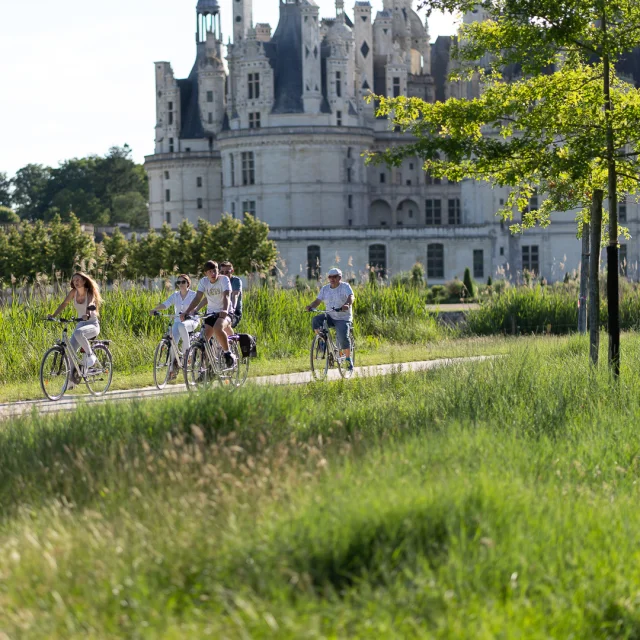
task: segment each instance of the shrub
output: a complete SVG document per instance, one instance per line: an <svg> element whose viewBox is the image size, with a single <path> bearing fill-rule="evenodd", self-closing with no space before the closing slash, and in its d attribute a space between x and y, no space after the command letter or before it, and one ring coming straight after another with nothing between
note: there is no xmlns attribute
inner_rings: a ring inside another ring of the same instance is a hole
<svg viewBox="0 0 640 640"><path fill-rule="evenodd" d="M465 293L467 298L472 299L476 298L476 286L471 276L470 270L467 266L464 272L463 281Z"/></svg>

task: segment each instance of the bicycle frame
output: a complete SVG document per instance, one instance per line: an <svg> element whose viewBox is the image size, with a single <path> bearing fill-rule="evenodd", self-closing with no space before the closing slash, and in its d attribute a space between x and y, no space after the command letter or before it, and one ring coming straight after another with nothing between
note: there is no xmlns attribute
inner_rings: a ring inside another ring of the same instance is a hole
<svg viewBox="0 0 640 640"><path fill-rule="evenodd" d="M322 311L312 311L311 313L318 315L323 314L323 324L320 330L327 344L327 351L331 353L336 362L342 363L346 361L347 355L340 355L345 351L339 348L336 342L333 338L333 335L328 324L327 317L328 319L328 313L327 309Z"/></svg>
<svg viewBox="0 0 640 640"><path fill-rule="evenodd" d="M72 323L82 321L82 319L67 320L60 318L57 321L63 324L62 338L54 342L62 347L66 355L72 355L69 359L72 364L74 370L78 377L86 381L86 375L82 372L81 363L78 359L74 349L71 346L68 339L68 325Z"/></svg>

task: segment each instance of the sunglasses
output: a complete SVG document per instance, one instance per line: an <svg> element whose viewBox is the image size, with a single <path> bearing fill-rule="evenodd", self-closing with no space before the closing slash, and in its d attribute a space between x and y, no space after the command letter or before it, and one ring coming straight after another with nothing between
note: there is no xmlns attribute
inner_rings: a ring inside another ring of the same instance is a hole
<svg viewBox="0 0 640 640"><path fill-rule="evenodd" d="M188 281L184 280L177 280L175 285L188 284Z"/></svg>

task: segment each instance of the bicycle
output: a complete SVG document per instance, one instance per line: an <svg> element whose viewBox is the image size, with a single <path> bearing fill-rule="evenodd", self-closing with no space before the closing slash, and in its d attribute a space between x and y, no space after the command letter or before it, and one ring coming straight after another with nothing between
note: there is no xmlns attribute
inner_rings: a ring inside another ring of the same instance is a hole
<svg viewBox="0 0 640 640"><path fill-rule="evenodd" d="M68 387L72 376L75 383L84 382L92 396L103 396L108 390L112 380L112 355L109 349L110 340L90 339L93 351L97 359L96 363L88 369L83 365L81 360L72 348L67 337L69 324L81 322L82 318L67 319L57 318L47 318L47 321L58 322L64 325L61 339L44 354L40 369L40 383L44 394L49 400L56 401L62 398Z"/></svg>
<svg viewBox="0 0 640 640"><path fill-rule="evenodd" d="M249 358L242 355L239 345L239 336L235 334L228 337L230 352L235 356L233 366L230 367L226 364L223 351L216 338L206 339L204 326L201 333L192 343L189 349L185 352L183 369L184 373L185 384L190 391L209 386L216 379L222 387L228 387L232 391L242 386L245 382L248 375L249 365Z"/></svg>
<svg viewBox="0 0 640 640"><path fill-rule="evenodd" d="M176 318L179 318L179 314L162 314L159 312L154 312L153 317L167 317L171 319L165 334L156 347L154 355L154 383L159 390L164 389L168 382L176 377L179 369L183 369L183 357L179 350L172 333L172 327ZM191 338L193 334L191 331L188 336Z"/></svg>
<svg viewBox="0 0 640 640"><path fill-rule="evenodd" d="M338 348L332 334L329 330L327 319L328 315L328 310L323 311L311 311L310 313L320 314L324 315L323 325L319 333L315 334L311 343L310 358L311 370L313 378L318 381L325 380L328 374L328 369L336 365L342 378L347 379L351 378L353 374L354 368L349 368L346 362L346 356L342 355L342 350ZM353 326L349 331L349 339L351 348L351 352L350 356L353 367L355 367L356 345L355 337L353 331ZM333 311L340 311L340 309L333 309Z"/></svg>

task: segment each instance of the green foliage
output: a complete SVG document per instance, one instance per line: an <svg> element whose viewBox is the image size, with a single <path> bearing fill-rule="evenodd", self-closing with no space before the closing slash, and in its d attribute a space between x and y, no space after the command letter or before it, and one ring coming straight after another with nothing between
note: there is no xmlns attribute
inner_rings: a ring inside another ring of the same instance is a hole
<svg viewBox="0 0 640 640"><path fill-rule="evenodd" d="M12 209L7 206L0 205L0 224L14 224L20 222L20 218Z"/></svg>
<svg viewBox="0 0 640 640"><path fill-rule="evenodd" d="M463 279L463 283L465 291L465 297L473 299L477 296L477 288L475 283L471 275L470 268L466 267L464 272Z"/></svg>
<svg viewBox="0 0 640 640"><path fill-rule="evenodd" d="M0 207L11 208L12 204L11 191L11 182L6 173L7 172L0 172Z"/></svg>
<svg viewBox="0 0 640 640"><path fill-rule="evenodd" d="M30 164L18 170L12 181L13 189L12 200L21 218L31 220L51 220L57 213L66 221L73 212L80 221L101 225L120 222L128 223L137 228L148 228L148 182L143 167L135 164L131 158L131 149L125 144L123 148L113 146L105 156L91 156L66 160L54 169L40 165ZM2 197L2 183L0 179L0 200Z"/></svg>
<svg viewBox="0 0 640 640"><path fill-rule="evenodd" d="M416 262L412 268L410 273L411 281L412 286L419 288L424 288L427 284L425 274L424 266L420 263Z"/></svg>

